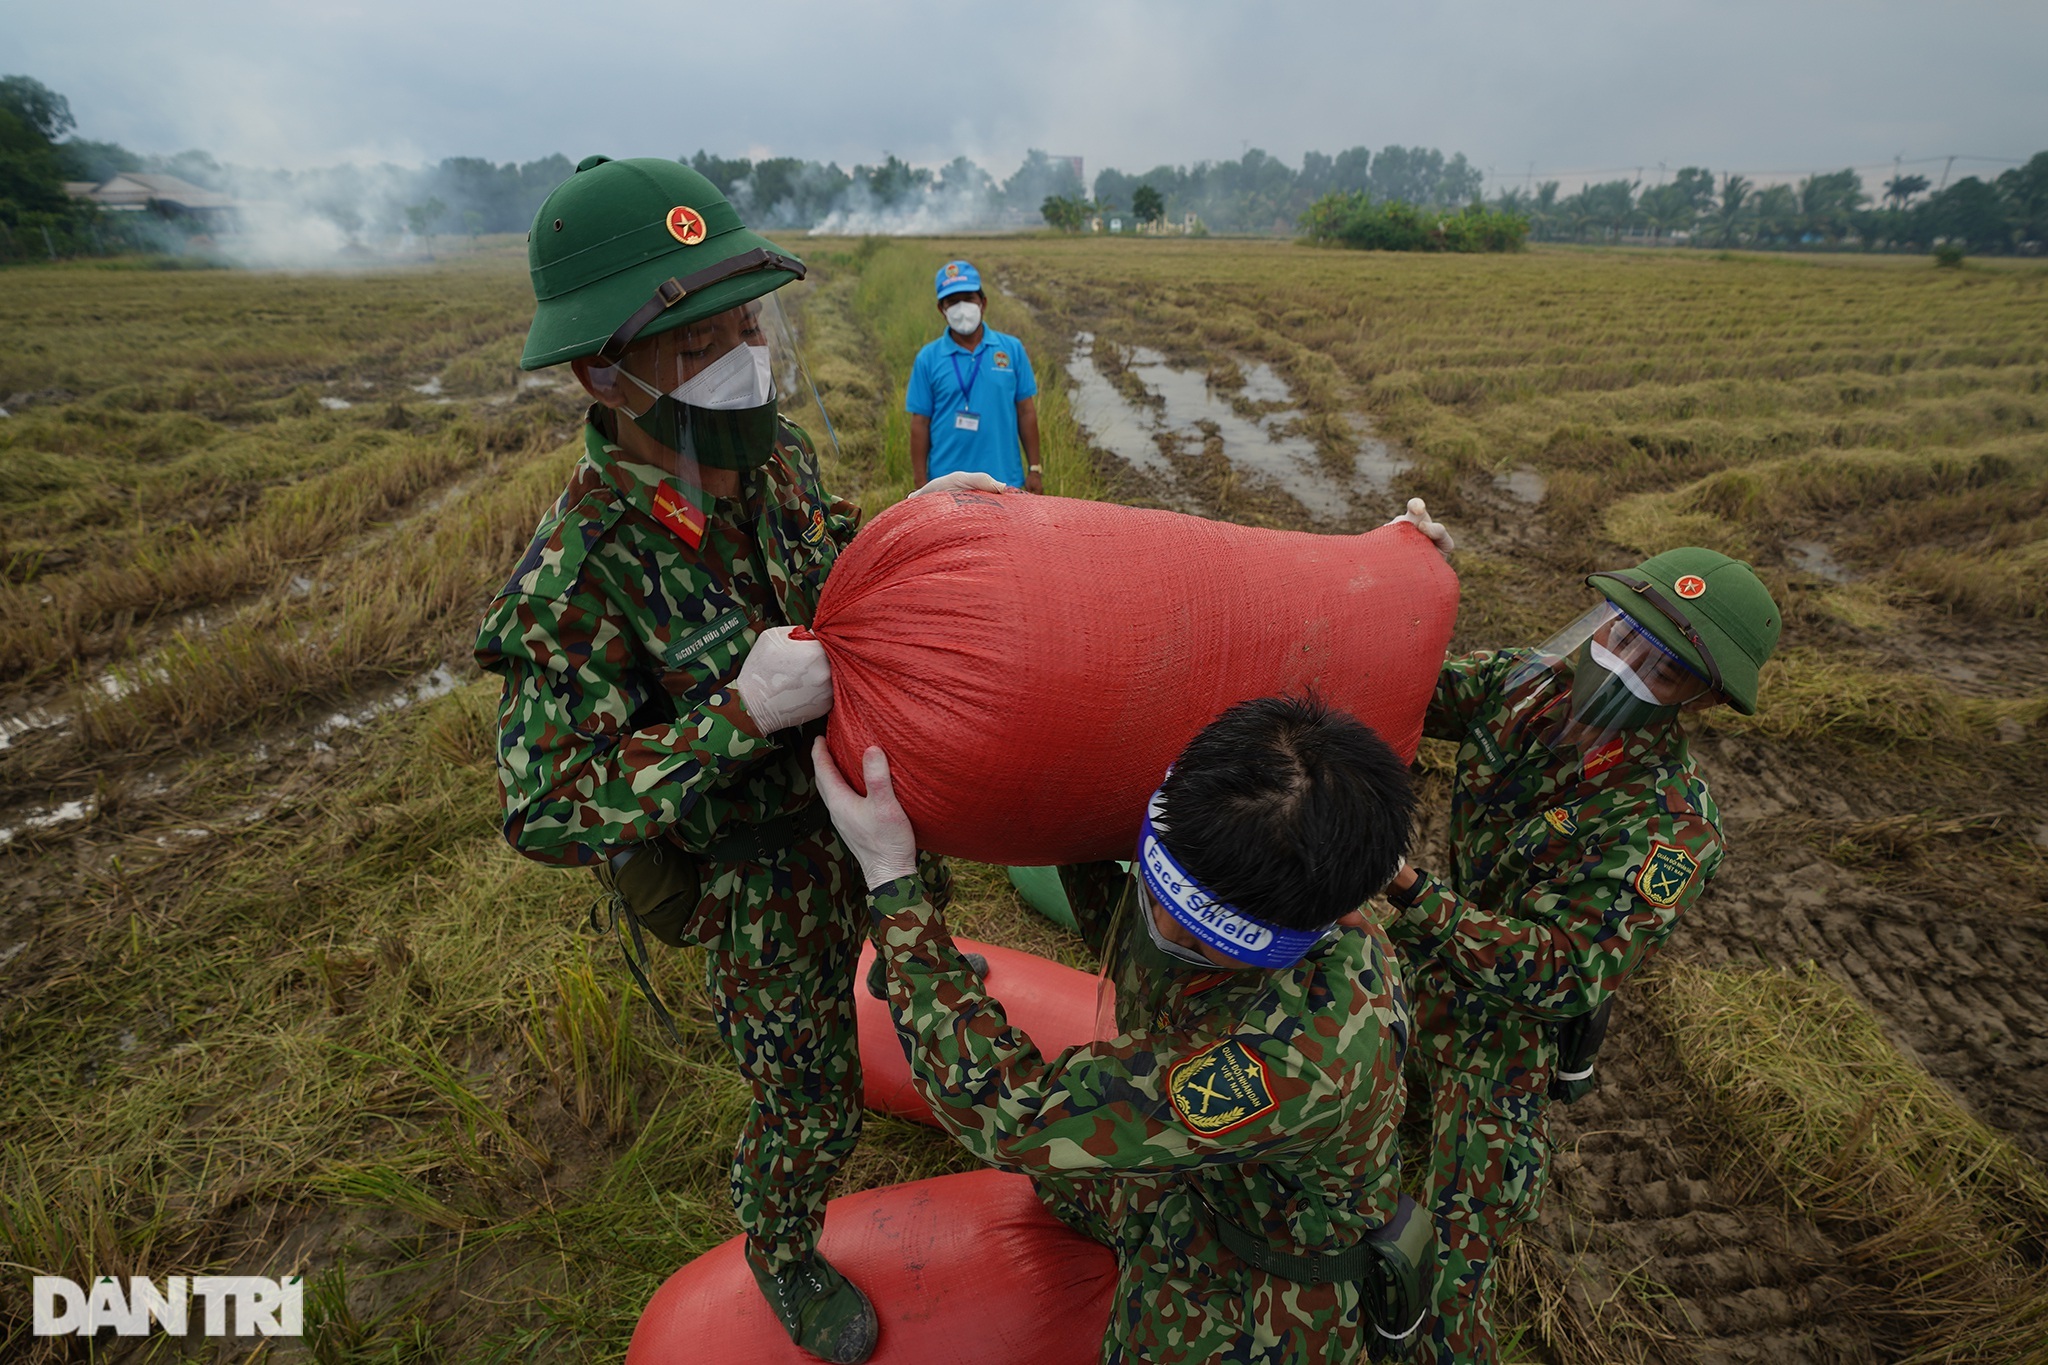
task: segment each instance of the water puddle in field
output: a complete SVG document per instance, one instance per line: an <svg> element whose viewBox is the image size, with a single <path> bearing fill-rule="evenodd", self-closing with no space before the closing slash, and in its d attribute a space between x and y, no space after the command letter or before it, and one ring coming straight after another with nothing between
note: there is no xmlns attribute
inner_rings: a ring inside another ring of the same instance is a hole
<svg viewBox="0 0 2048 1365"><path fill-rule="evenodd" d="M371 697L349 710L334 712L311 729L316 749L322 747L320 739L341 730L358 728L379 715L448 694L460 685L460 681L447 666L443 665Z"/></svg>
<svg viewBox="0 0 2048 1365"><path fill-rule="evenodd" d="M1819 541L1792 541L1786 547L1788 560L1795 569L1831 582L1842 583L1853 581L1856 576L1837 562L1828 546Z"/></svg>
<svg viewBox="0 0 2048 1365"><path fill-rule="evenodd" d="M1493 487L1525 505L1533 506L1541 502L1547 490L1547 483L1541 474L1525 466L1518 466L1510 470L1498 473L1492 476Z"/></svg>
<svg viewBox="0 0 2048 1365"><path fill-rule="evenodd" d="M1125 363L1149 400L1135 403L1116 388L1096 364L1093 333L1078 332L1065 370L1073 385L1072 410L1093 442L1140 470L1173 482L1178 474L1172 455L1195 456L1214 438L1234 468L1268 479L1294 496L1315 516L1339 520L1351 514L1353 486L1330 475L1311 440L1293 430L1302 417L1285 380L1264 362L1239 365L1242 403L1261 410L1247 415L1202 372L1174 367L1150 347L1133 347ZM1360 443L1353 472L1367 484L1383 491L1393 477L1409 466L1369 432Z"/></svg>
<svg viewBox="0 0 2048 1365"><path fill-rule="evenodd" d="M68 724L70 717L66 714L49 712L41 708L33 708L24 712L7 716L0 716L0 752L8 749L18 740L38 731L60 728Z"/></svg>
<svg viewBox="0 0 2048 1365"><path fill-rule="evenodd" d="M322 407L332 411L341 411L351 409L354 405L350 400L330 395L321 397L319 401Z"/></svg>
<svg viewBox="0 0 2048 1365"><path fill-rule="evenodd" d="M1353 413L1349 419L1353 429L1359 433L1359 446L1355 459L1356 474L1375 492L1386 494L1394 493L1397 479L1413 467L1413 462L1396 452L1393 446L1375 434L1372 419L1367 414Z"/></svg>
<svg viewBox="0 0 2048 1365"><path fill-rule="evenodd" d="M423 383L411 385L412 391L428 396L438 396L442 394L443 390L440 378L436 376L430 378Z"/></svg>
<svg viewBox="0 0 2048 1365"><path fill-rule="evenodd" d="M49 829L85 819L94 813L97 804L91 797L63 803L54 807L34 808L11 826L0 827L0 847L5 847L13 842L18 835Z"/></svg>

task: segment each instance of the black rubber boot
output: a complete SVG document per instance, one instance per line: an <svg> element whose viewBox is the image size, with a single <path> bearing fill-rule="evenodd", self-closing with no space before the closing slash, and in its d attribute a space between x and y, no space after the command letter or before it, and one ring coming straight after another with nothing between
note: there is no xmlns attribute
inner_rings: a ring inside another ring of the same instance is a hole
<svg viewBox="0 0 2048 1365"><path fill-rule="evenodd" d="M866 977L866 990L877 1000L887 1001L886 974L881 957L878 952L872 961ZM985 955L969 952L963 955L970 969L977 978L986 978L988 971L988 962Z"/></svg>
<svg viewBox="0 0 2048 1365"><path fill-rule="evenodd" d="M799 1349L835 1365L858 1365L872 1354L878 1338L878 1320L867 1296L829 1264L822 1255L815 1253L772 1278L750 1264L763 1296Z"/></svg>

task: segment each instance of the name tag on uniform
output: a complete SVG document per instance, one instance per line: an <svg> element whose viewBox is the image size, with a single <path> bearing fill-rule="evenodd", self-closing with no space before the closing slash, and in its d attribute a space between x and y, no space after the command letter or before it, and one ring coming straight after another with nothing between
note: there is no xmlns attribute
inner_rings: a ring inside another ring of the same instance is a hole
<svg viewBox="0 0 2048 1365"><path fill-rule="evenodd" d="M979 415L969 412L963 411L956 414L954 425L959 431L974 432L978 431L980 420Z"/></svg>
<svg viewBox="0 0 2048 1365"><path fill-rule="evenodd" d="M733 609L720 616L709 625L672 645L668 653L668 662L671 668L679 668L740 634L748 624L748 616L743 610Z"/></svg>

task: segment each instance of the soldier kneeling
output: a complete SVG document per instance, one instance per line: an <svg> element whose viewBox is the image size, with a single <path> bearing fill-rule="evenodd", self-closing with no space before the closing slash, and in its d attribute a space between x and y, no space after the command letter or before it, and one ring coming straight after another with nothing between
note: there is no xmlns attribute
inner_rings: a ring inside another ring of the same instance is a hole
<svg viewBox="0 0 2048 1365"><path fill-rule="evenodd" d="M1430 1222L1397 1192L1402 1058L1411 1025L1393 950L1382 931L1353 913L1395 873L1415 806L1406 765L1366 726L1313 700L1263 699L1234 706L1189 743L1150 802L1129 874L1112 862L1061 869L1074 913L1116 984L1116 1037L1046 1058L1013 1028L967 967L917 877L917 844L878 747L864 754L865 798L851 791L819 740L813 755L821 794L866 877L892 1014L920 1091L943 1126L984 1161L1031 1174L1046 1205L1064 1222L1116 1251L1119 1271L1104 1360L1332 1362L1397 1351L1421 1315L1420 1269L1431 1261Z"/></svg>

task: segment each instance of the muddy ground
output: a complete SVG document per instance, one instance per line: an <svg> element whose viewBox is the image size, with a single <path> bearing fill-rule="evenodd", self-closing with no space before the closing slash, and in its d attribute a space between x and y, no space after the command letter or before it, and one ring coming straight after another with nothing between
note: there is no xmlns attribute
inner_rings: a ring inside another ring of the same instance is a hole
<svg viewBox="0 0 2048 1365"><path fill-rule="evenodd" d="M1624 997L1601 1064L1601 1090L1552 1118L1557 1161L1552 1197L1509 1282L1516 1314L1547 1317L1551 1339L1597 1341L1606 1358L1701 1362L1883 1361L1897 1358L1914 1325L1898 1318L1883 1281L1855 1251L1870 1229L1822 1225L1792 1210L1760 1174L1729 1162L1724 1138L1681 1084L1672 1045L1643 1008ZM1830 754L1721 733L1695 747L1725 817L1732 857L1669 947L1670 957L1707 963L1820 964L1880 1016L1897 1045L2038 1160L2048 1155L2048 919L1943 876L1860 871L1821 855L1833 832L1879 829L1922 808L1911 792L1845 783ZM1354 416L1350 460L1301 439L1302 416L1271 371L1219 354L1203 372L1094 341L1091 318L1040 319L1076 343L1067 361L1078 418L1097 429L1100 470L1114 498L1261 524L1339 531L1367 529L1398 510L1403 457ZM74 899L79 884L106 877L152 814L182 808L188 782L246 787L237 818L258 819L315 782L355 728L314 724L241 737L213 755L162 756L136 767L47 772L0 792L0 825L12 833L0 870L0 971L43 972L36 926ZM1467 553L1508 562L1531 580L1584 573L1585 545L1552 532L1540 478L1526 470L1460 489L1445 515ZM1903 658L1994 692L2040 687L2048 662L2038 640L1976 640L1931 621L1893 639ZM2042 838L2027 822L2048 816L2007 808L1960 812L1957 837ZM7 727L15 766L54 734L18 722ZM1442 864L1444 810L1437 799L1418 861ZM48 720L41 697L28 697L14 719ZM574 404L562 399L562 437L573 430ZM1263 434L1274 449L1245 447Z"/></svg>
<svg viewBox="0 0 2048 1365"><path fill-rule="evenodd" d="M1857 1245L1882 1229L1823 1224L1792 1209L1763 1172L1731 1162L1725 1137L1682 1083L1672 1044L1642 1005L1623 996L1600 1063L1601 1089L1574 1106L1553 1109L1554 1183L1540 1222L1503 1277L1517 1316L1542 1320L1553 1342L1583 1341L1601 1357L1678 1362L1874 1362L1900 1358L1920 1325L1901 1314L1887 1280ZM1879 1015L1893 1041L1962 1099L1968 1110L2048 1161L2048 922L2020 898L1940 891L1941 877L1874 879L1819 855L1812 845L1828 831L1881 829L1916 817L1928 794L1846 785L1836 754L1710 732L1693 749L1723 812L1731 857L1666 950L1673 961L1821 966ZM1205 366L1170 367L1156 352L1097 340L1102 318L1067 319L1078 340L1067 364L1076 415L1093 438L1116 499L1273 526L1330 531L1367 530L1400 510L1406 455L1353 414L1354 458L1308 461L1288 438L1293 411L1284 388L1201 393ZM1463 486L1443 513L1465 553L1513 563L1514 576L1571 583L1587 570L1585 543L1552 532L1540 474L1521 468ZM1896 658L1996 696L2038 688L2048 660L2038 640L1979 640L1934 620L1892 639ZM1448 791L1439 777L1417 861L1443 865ZM2001 837L2048 838L2009 808L1977 821ZM1205 368L1232 381L1251 366L1219 354ZM1519 642L1477 638L1461 626L1457 648ZM1235 398L1237 422L1213 420ZM1822 551L1820 576L1841 572Z"/></svg>

